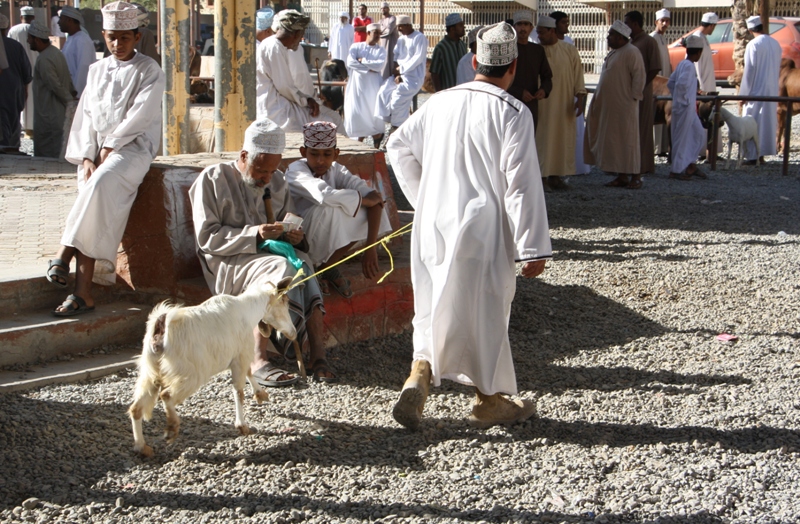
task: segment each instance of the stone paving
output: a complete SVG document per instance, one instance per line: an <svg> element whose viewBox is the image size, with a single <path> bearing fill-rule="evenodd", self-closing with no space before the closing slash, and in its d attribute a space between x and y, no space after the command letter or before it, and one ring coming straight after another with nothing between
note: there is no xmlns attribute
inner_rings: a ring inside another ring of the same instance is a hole
<svg viewBox="0 0 800 524"><path fill-rule="evenodd" d="M64 222L76 196L75 166L53 159L36 158L29 156L0 155L0 281L43 274L48 260L54 257L59 244Z"/></svg>

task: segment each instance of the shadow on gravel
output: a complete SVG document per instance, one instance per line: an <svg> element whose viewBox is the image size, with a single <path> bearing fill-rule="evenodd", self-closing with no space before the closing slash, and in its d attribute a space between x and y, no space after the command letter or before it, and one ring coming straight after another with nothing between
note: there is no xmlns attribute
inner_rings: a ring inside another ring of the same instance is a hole
<svg viewBox="0 0 800 524"><path fill-rule="evenodd" d="M268 494L236 496L216 495L212 497L186 493L166 493L142 490L132 494L125 492L99 492L98 496L124 497L128 506L147 508L158 507L162 508L215 511L242 507L243 513L258 521L271 521L279 516L283 522L293 522L301 520L291 516L290 511L302 507L314 512L321 511L329 518L343 521L349 519L377 520L390 515L404 514L429 519L445 519L449 521L474 522L527 522L535 519L547 522L582 523L593 520L594 515L586 512L535 511L519 510L498 504L489 510L483 510L427 504L414 505L398 503L340 502L335 495L328 498L309 496L298 494ZM664 516L646 521L655 524L714 524L724 522L720 518L703 513L687 515ZM642 522L635 514L602 513L608 523L623 523ZM169 518L169 511L161 512L162 517Z"/></svg>
<svg viewBox="0 0 800 524"><path fill-rule="evenodd" d="M643 241L636 239L626 239L617 241L599 240L586 242L574 239L557 238L552 241L554 253L553 261L569 260L576 261L601 261L613 263L629 260L642 259L678 262L683 262L695 259L699 257L663 253L669 249L673 249L677 242L670 242L668 246L662 243Z"/></svg>
<svg viewBox="0 0 800 524"><path fill-rule="evenodd" d="M645 176L644 189L635 192L603 187L611 178L598 174L570 177L571 190L548 193L546 199L550 226L582 229L640 227L651 229L671 229L689 231L718 231L731 234L742 233L773 235L781 231L791 234L800 234L800 187L796 178L777 175L719 172L711 173L708 181L678 182L666 179L665 172L661 174Z"/></svg>

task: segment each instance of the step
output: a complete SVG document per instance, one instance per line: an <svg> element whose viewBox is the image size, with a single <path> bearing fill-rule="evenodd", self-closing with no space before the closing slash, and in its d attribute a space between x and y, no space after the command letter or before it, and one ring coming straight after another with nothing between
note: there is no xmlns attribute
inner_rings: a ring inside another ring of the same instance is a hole
<svg viewBox="0 0 800 524"><path fill-rule="evenodd" d="M0 319L0 366L6 366L52 360L60 356L81 353L106 345L120 344L125 345L135 344L142 339L149 307L131 302L113 302L99 307L93 312L73 317L59 318L52 316L49 311L39 312L17 312Z"/></svg>
<svg viewBox="0 0 800 524"><path fill-rule="evenodd" d="M0 313L0 318L7 317L6 312L14 312L18 313L30 311L47 312L53 309L74 291L74 273L70 274L67 288L59 288L48 281L43 275L47 266L21 274L0 278ZM122 286L95 286L91 289L96 304L106 304L120 299L128 291Z"/></svg>
<svg viewBox="0 0 800 524"><path fill-rule="evenodd" d="M26 366L24 370L0 370L0 393L24 390L53 384L68 383L95 379L135 367L141 350L137 348L132 348L107 352L109 353L83 355L75 357L64 357L60 360L38 365Z"/></svg>

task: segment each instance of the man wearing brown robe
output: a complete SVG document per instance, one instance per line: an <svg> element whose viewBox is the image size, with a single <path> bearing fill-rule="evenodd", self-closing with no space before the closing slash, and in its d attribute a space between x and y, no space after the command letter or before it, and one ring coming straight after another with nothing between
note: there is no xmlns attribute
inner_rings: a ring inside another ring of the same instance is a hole
<svg viewBox="0 0 800 524"><path fill-rule="evenodd" d="M517 34L518 55L517 62L517 72L513 82L507 91L513 96L523 102L529 109L533 117L535 130L538 130L538 101L548 97L552 87L552 78L553 74L549 65L544 47L528 40L534 28L532 11L523 10L514 13L513 17L515 30Z"/></svg>
<svg viewBox="0 0 800 524"><path fill-rule="evenodd" d="M661 57L658 42L643 30L644 17L640 11L631 11L625 15L624 22L631 30L631 44L639 50L643 59L646 76L642 99L639 106L639 123L640 145L641 168L637 177L632 180L628 187L633 187L634 181L638 179L638 186L641 186L641 175L645 173L651 173L655 172L654 151L653 126L655 111L655 102L653 98L653 89L652 82L661 69Z"/></svg>
<svg viewBox="0 0 800 524"><path fill-rule="evenodd" d="M617 175L616 179L606 185L613 187L629 187L629 175L634 174L634 182L641 167L639 140L639 102L642 98L645 81L645 74L643 61L637 49L629 44L630 28L617 19L608 32L607 41L611 50L605 59L595 93L587 113L584 143L584 157L587 164L595 165L603 171ZM640 177L637 184L634 188L642 187Z"/></svg>

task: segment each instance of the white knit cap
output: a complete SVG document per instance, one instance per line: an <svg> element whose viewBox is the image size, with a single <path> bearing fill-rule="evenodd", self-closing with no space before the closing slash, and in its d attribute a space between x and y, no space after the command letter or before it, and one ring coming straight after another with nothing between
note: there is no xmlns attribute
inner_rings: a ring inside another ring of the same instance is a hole
<svg viewBox="0 0 800 524"><path fill-rule="evenodd" d="M336 136L337 126L331 122L323 121L318 121L309 123L303 125L304 146L316 149L327 149L336 147Z"/></svg>
<svg viewBox="0 0 800 524"><path fill-rule="evenodd" d="M285 149L285 132L276 124L267 118L255 121L246 129L242 149L252 155L255 156L262 153L269 154L282 154Z"/></svg>
<svg viewBox="0 0 800 524"><path fill-rule="evenodd" d="M620 20L615 20L610 29L616 32L629 39L631 34L631 29Z"/></svg>
<svg viewBox="0 0 800 524"><path fill-rule="evenodd" d="M534 15L533 11L527 10L521 10L514 13L512 17L514 24L521 22L528 22L533 24L534 19Z"/></svg>
<svg viewBox="0 0 800 524"><path fill-rule="evenodd" d="M85 25L84 17L79 10L72 6L67 5L63 6L60 12L60 17L66 17L71 18L77 21L82 25Z"/></svg>
<svg viewBox="0 0 800 524"><path fill-rule="evenodd" d="M0 29L6 29L8 28L10 23L9 18L2 14L0 14Z"/></svg>
<svg viewBox="0 0 800 524"><path fill-rule="evenodd" d="M381 8L386 8L390 7L388 2L385 1L381 3Z"/></svg>
<svg viewBox="0 0 800 524"><path fill-rule="evenodd" d="M106 5L102 8L103 26L103 30L134 30L139 28L139 22L138 17L139 11L136 6L124 1L117 1Z"/></svg>
<svg viewBox="0 0 800 524"><path fill-rule="evenodd" d="M34 16L34 8L30 6L25 6L21 8L20 7L20 12L21 16Z"/></svg>
<svg viewBox="0 0 800 524"><path fill-rule="evenodd" d="M28 29L28 34L35 37L43 39L48 39L50 36L50 32L49 27L39 20L34 20L30 25Z"/></svg>
<svg viewBox="0 0 800 524"><path fill-rule="evenodd" d="M366 26L366 31L369 33L377 30L380 31L381 29L380 24L375 23L371 23Z"/></svg>
<svg viewBox="0 0 800 524"><path fill-rule="evenodd" d="M749 17L746 22L747 26L748 29L752 29L760 25L764 25L762 23L761 17L759 15L755 15L750 17Z"/></svg>
<svg viewBox="0 0 800 524"><path fill-rule="evenodd" d="M702 17L701 22L711 24L717 24L719 20L719 17L713 12L705 12Z"/></svg>
<svg viewBox="0 0 800 524"><path fill-rule="evenodd" d="M345 17L348 18L349 21L350 17L349 12L343 11L339 13L339 18Z"/></svg>
<svg viewBox="0 0 800 524"><path fill-rule="evenodd" d="M448 27L455 25L464 21L459 13L451 13L446 16L445 22L445 26Z"/></svg>
<svg viewBox="0 0 800 524"><path fill-rule="evenodd" d="M263 31L268 29L272 26L274 15L274 9L267 7L260 9L256 11L256 30Z"/></svg>
<svg viewBox="0 0 800 524"><path fill-rule="evenodd" d="M503 66L509 64L518 57L517 38L516 32L512 26L504 22L499 23L486 27L480 30L477 35L477 47L476 52L477 62L483 65L494 66Z"/></svg>
<svg viewBox="0 0 800 524"><path fill-rule="evenodd" d="M684 39L684 44L687 49L702 49L704 46L704 39L697 35L692 34L688 36Z"/></svg>
<svg viewBox="0 0 800 524"><path fill-rule="evenodd" d="M556 20L549 16L539 16L537 24L537 27L552 28L556 28Z"/></svg>
<svg viewBox="0 0 800 524"><path fill-rule="evenodd" d="M405 24L411 25L412 23L411 17L408 15L400 15L398 16L397 17L397 25L407 25Z"/></svg>
<svg viewBox="0 0 800 524"><path fill-rule="evenodd" d="M658 20L665 18L671 19L671 15L669 10L667 9L662 9L658 11L657 11L655 15L655 19Z"/></svg>

